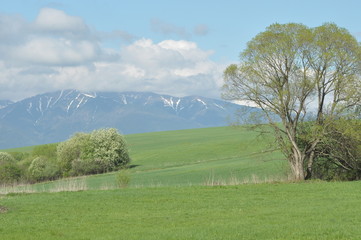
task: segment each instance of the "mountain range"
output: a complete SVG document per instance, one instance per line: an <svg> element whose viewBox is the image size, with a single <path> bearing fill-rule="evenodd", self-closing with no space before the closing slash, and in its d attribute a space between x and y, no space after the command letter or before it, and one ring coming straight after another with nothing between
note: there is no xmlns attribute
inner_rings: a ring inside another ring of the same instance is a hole
<svg viewBox="0 0 361 240"><path fill-rule="evenodd" d="M63 90L38 95L15 102L0 99L0 149L11 148L64 141L76 132L88 132L98 128L114 127L124 134L128 134L172 130L224 126L228 124L227 118L232 116L238 108L250 108L220 100L196 96L180 97L144 92L84 92L76 90Z"/></svg>

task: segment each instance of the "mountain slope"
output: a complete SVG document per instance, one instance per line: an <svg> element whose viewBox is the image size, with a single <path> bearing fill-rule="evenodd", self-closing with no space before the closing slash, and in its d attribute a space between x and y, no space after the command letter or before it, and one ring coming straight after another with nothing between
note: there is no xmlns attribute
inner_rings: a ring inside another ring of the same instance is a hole
<svg viewBox="0 0 361 240"><path fill-rule="evenodd" d="M0 109L4 108L9 105L13 103L12 101L8 100L0 100Z"/></svg>
<svg viewBox="0 0 361 240"><path fill-rule="evenodd" d="M76 132L83 131L87 132L95 129L107 127L114 127L125 134L207 127L225 126L227 117L233 115L237 109L246 107L218 100L194 96L180 98L167 95L162 95L151 93L125 92L83 92L75 90L65 90L38 95L15 103L7 105L0 110L0 129L1 133L0 148L8 148L62 141L68 138Z"/></svg>

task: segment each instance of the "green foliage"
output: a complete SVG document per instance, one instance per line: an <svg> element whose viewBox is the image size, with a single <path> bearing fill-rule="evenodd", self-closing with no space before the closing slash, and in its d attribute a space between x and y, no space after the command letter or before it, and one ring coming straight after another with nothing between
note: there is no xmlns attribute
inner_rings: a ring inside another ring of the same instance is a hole
<svg viewBox="0 0 361 240"><path fill-rule="evenodd" d="M106 172L113 171L128 164L130 159L125 140L122 135L120 135L116 129L111 128L105 129L96 130L89 134L83 133L78 133L68 140L58 145L57 150L57 158L62 170L65 174L76 175L80 175Z"/></svg>
<svg viewBox="0 0 361 240"><path fill-rule="evenodd" d="M315 149L314 154L314 161L312 169L312 179L335 180L359 180L361 177L361 122L360 120L345 118L341 118L336 120L325 120L325 127L322 128L314 122L303 123L298 132L298 144L304 148L312 144L312 138L317 135L320 140ZM322 135L320 132L322 129Z"/></svg>
<svg viewBox="0 0 361 240"><path fill-rule="evenodd" d="M92 159L96 162L103 168L104 172L115 170L116 168L126 166L130 161L130 159L126 143L122 135L119 134L117 130L113 128L105 129L97 130L93 131L90 135L90 146L88 149L88 158Z"/></svg>
<svg viewBox="0 0 361 240"><path fill-rule="evenodd" d="M102 167L101 162L97 162L96 160L88 159L83 159L85 160L80 159L76 159L72 161L71 165L71 169L69 173L69 175L74 176L79 176L93 174L97 174L102 173L104 172L104 168Z"/></svg>
<svg viewBox="0 0 361 240"><path fill-rule="evenodd" d="M6 153L0 152L0 178L0 182L11 183L20 181L26 183L24 182L28 182L31 178L29 177L28 170L29 167L33 158L30 153L31 152L10 152Z"/></svg>
<svg viewBox="0 0 361 240"><path fill-rule="evenodd" d="M36 157L42 156L47 158L50 159L56 159L57 148L57 144L44 144L46 145L41 145L35 146L33 150L32 151L32 155Z"/></svg>
<svg viewBox="0 0 361 240"><path fill-rule="evenodd" d="M30 155L30 153L26 152L7 152L16 160L14 161L19 162L29 157Z"/></svg>
<svg viewBox="0 0 361 240"><path fill-rule="evenodd" d="M42 157L36 157L31 163L28 170L30 177L36 181L53 180L59 177L60 174L59 169L55 162L54 162L50 160L45 157L41 156Z"/></svg>
<svg viewBox="0 0 361 240"><path fill-rule="evenodd" d="M17 182L21 177L21 171L19 167L17 165L14 158L8 153L4 152L0 152L0 184L7 184Z"/></svg>
<svg viewBox="0 0 361 240"><path fill-rule="evenodd" d="M116 183L119 188L125 188L129 185L130 181L130 174L128 170L124 169L121 170L116 173Z"/></svg>
<svg viewBox="0 0 361 240"><path fill-rule="evenodd" d="M72 168L72 163L74 160L81 159L83 156L88 144L89 140L89 134L81 133L76 133L74 136L66 141L59 143L57 147L57 160L63 173L69 173Z"/></svg>
<svg viewBox="0 0 361 240"><path fill-rule="evenodd" d="M331 175L328 180L357 180L361 179L361 120L343 119L338 119L337 121L333 121L326 126L325 135L316 149L316 154L317 158L315 162L316 164L314 171L315 175L318 176L322 170L332 164L334 165L333 168L334 172L332 177ZM321 161L322 158L325 161Z"/></svg>
<svg viewBox="0 0 361 240"><path fill-rule="evenodd" d="M351 169L345 169L337 165L332 159L321 157L317 157L313 165L312 179L319 179L329 181L348 181L357 179L361 176L359 170Z"/></svg>
<svg viewBox="0 0 361 240"><path fill-rule="evenodd" d="M14 163L15 161L14 157L10 154L6 152L0 152L0 165L3 165L9 163Z"/></svg>
<svg viewBox="0 0 361 240"><path fill-rule="evenodd" d="M5 162L7 163L0 164L0 184L9 184L18 182L21 179L22 175L21 169L13 162Z"/></svg>
<svg viewBox="0 0 361 240"><path fill-rule="evenodd" d="M241 61L239 65L232 64L224 72L224 80L223 97L227 99L247 102L259 107L267 118L270 124L275 130L276 141L289 163L295 178L301 180L309 177L309 173L312 166L312 156L324 132L326 118L331 117L335 120L358 107L361 101L361 70L360 66L361 58L361 44L345 29L331 23L326 23L319 27L311 28L301 24L289 23L287 24L271 24L265 31L258 34L247 44L247 48L240 54ZM316 112L315 120L320 129L308 132L306 143L301 147L298 143L300 124L309 118L312 112ZM317 111L311 111L309 102L317 102ZM274 115L280 118L282 124L275 124ZM307 164L307 175L302 167Z"/></svg>

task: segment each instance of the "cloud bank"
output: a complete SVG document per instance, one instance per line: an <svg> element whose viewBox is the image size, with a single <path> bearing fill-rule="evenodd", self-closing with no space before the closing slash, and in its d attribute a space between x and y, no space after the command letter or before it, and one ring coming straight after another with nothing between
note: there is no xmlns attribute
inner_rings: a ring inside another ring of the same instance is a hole
<svg viewBox="0 0 361 240"><path fill-rule="evenodd" d="M159 42L154 42L150 39L143 38L137 39L132 34L119 30L111 32L101 32L90 28L81 17L71 16L60 10L49 8L43 8L39 13L35 20L30 22L19 16L0 15L0 99L18 100L33 95L44 92L73 88L90 91L148 91L179 96L192 95L200 95L212 97L219 97L219 89L222 83L222 74L223 66L210 60L212 52L201 49L194 42L182 40L166 40ZM184 30L159 22L154 24L162 32L176 33L182 35ZM103 40L117 38L124 44L117 49L111 49L103 47ZM207 34L208 28L203 25L199 25L194 30L196 34L203 35Z"/></svg>

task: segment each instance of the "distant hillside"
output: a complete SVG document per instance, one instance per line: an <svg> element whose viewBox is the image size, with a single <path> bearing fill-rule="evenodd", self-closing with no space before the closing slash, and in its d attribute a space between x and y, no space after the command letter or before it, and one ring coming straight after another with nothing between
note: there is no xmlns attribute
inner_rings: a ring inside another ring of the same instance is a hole
<svg viewBox="0 0 361 240"><path fill-rule="evenodd" d="M254 109L219 100L196 96L176 97L151 93L129 92L83 92L75 90L64 90L38 95L13 103L9 102L0 109L0 130L1 134L0 149L17 147L63 141L76 132L83 131L87 132L98 128L113 127L125 134L184 129L223 126L228 125L227 118L233 115L238 108L245 108L254 111Z"/></svg>

